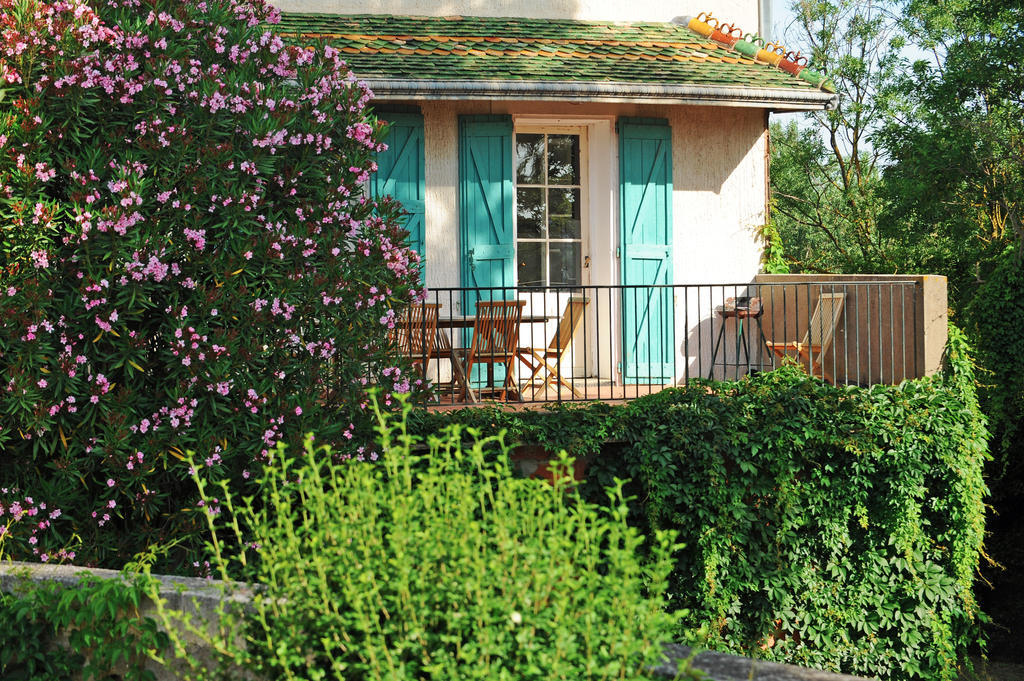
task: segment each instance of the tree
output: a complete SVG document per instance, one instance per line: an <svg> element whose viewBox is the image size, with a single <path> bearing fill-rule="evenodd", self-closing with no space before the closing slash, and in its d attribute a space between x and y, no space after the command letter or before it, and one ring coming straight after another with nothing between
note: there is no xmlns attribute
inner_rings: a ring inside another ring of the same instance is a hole
<svg viewBox="0 0 1024 681"><path fill-rule="evenodd" d="M892 258L886 237L879 232L878 217L884 207L879 195L881 150L870 143L870 136L881 124L886 113L886 100L880 96L901 70L903 61L899 51L904 43L887 3L856 0L836 0L828 3L799 0L792 5L797 21L787 32L787 42L809 53L814 68L828 73L838 88L839 102L835 109L807 114L806 126L773 127L772 174L773 218L795 267L806 270L840 272L897 271L898 265Z"/></svg>
<svg viewBox="0 0 1024 681"><path fill-rule="evenodd" d="M797 268L811 271L938 273L949 277L952 314L977 344L980 362L994 374L983 396L1001 440L1013 451L1021 451L1017 426L1022 417L1020 393L1019 368L1007 365L1006 349L991 343L1024 334L1024 322L1011 314L992 315L992 279L1011 281L1007 274L1022 265L1024 177L1024 78L1018 63L1024 48L1024 8L1011 0L909 1L890 5L854 0L822 3L796 2L795 41L813 51L816 66L830 73L841 95L838 109L808 116L806 127L773 128L772 173L774 219L788 257ZM913 65L900 52L909 44L917 50ZM1002 328L991 328L995 317Z"/></svg>
<svg viewBox="0 0 1024 681"><path fill-rule="evenodd" d="M892 228L919 241L918 266L949 275L952 309L977 346L980 361L988 375L982 390L983 405L991 420L999 465L994 480L997 491L1024 496L1024 375L1017 349L1024 334L1024 305L1021 301L1024 242L1024 82L1019 59L1024 49L1024 7L1012 0L971 0L937 3L914 0L908 4L906 28L919 44L941 58L936 64L921 60L893 92L894 116L877 135L893 159L884 174Z"/></svg>
<svg viewBox="0 0 1024 681"><path fill-rule="evenodd" d="M0 223L3 227L0 300L0 449L0 512L46 502L53 516L41 534L33 523L16 523L9 553L47 558L73 544L81 562L114 565L153 542L179 543L176 561L193 562L201 545L183 452L194 449L210 476L229 478L243 489L279 441L296 444L313 426L322 440L343 445L352 439L369 384L405 393L417 387L389 350L388 335L398 309L418 295L418 257L405 246L396 206L371 202L361 191L380 146L378 126L365 107L371 93L348 73L336 50L288 46L269 29L278 14L261 0L208 0L200 3L154 0L142 8L115 0L93 3L1 0L5 103L0 125Z"/></svg>
<svg viewBox="0 0 1024 681"><path fill-rule="evenodd" d="M1019 67L1019 53L1024 48L1023 11L1018 4L1002 1L989 3L911 3L908 8L908 29L920 44L942 57L939 62L917 61L909 75L892 88L892 115L876 137L892 158L885 175L890 208L888 222L905 232L923 236L921 263L941 268L950 276L954 299L966 303L996 264L1007 245L1023 240L1021 205L1024 194L1024 172L1019 161L1024 151L1024 102L1020 89L1024 84Z"/></svg>

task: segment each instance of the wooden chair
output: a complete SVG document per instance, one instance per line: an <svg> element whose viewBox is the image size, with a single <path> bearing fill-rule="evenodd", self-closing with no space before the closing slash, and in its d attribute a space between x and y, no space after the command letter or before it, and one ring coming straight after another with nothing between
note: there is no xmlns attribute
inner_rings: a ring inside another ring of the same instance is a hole
<svg viewBox="0 0 1024 681"><path fill-rule="evenodd" d="M566 354L571 346L573 337L582 318L589 299L581 296L572 296L567 303L557 329L546 348L521 347L516 350L520 360L533 371L523 385L531 384L541 372L545 372L544 380L534 389L533 396L537 395L539 391L549 385L566 386L576 398L582 397L575 387L566 381L559 371Z"/></svg>
<svg viewBox="0 0 1024 681"><path fill-rule="evenodd" d="M808 329L802 341L785 341L779 342L769 341L765 344L781 359L786 357L789 353L795 353L797 358L808 366L809 372L813 377L818 371L827 382L832 383L831 377L823 370L824 356L831 344L844 307L845 293L821 293L811 317Z"/></svg>
<svg viewBox="0 0 1024 681"><path fill-rule="evenodd" d="M439 304L413 303L400 315L395 327L392 331L392 339L398 349L400 355L410 360L413 365L425 378L427 362L434 357L434 347L437 331L439 308Z"/></svg>
<svg viewBox="0 0 1024 681"><path fill-rule="evenodd" d="M494 367L502 364L505 368L505 376L502 388L498 391L499 399L506 400L510 392L516 392L514 366L517 355L516 350L518 342L520 322L525 301L485 301L477 302L471 347L467 349L459 349L452 351L461 362L466 381L462 391L463 400L467 397L472 401L476 401L470 382L474 365L487 363L488 385L494 385Z"/></svg>

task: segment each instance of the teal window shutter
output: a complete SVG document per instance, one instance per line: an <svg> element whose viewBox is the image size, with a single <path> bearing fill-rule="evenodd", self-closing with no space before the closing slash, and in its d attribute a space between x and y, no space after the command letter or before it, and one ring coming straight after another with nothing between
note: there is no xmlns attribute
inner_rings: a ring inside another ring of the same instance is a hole
<svg viewBox="0 0 1024 681"><path fill-rule="evenodd" d="M622 118L618 121L621 239L623 298L623 380L629 384L662 383L673 379L674 335L673 295L671 288L651 288L656 286L672 284L672 241L673 229L672 206L672 149L671 128L665 119Z"/></svg>
<svg viewBox="0 0 1024 681"><path fill-rule="evenodd" d="M514 200L512 155L513 151L513 124L510 116L461 116L459 120L459 213L461 249L461 282L463 287L514 287ZM463 301L463 312L471 315L475 309L476 293L467 293ZM498 300L504 297L503 292L495 291L492 296ZM483 293L485 299L493 294Z"/></svg>
<svg viewBox="0 0 1024 681"><path fill-rule="evenodd" d="M389 149L377 154L378 171L371 176L370 194L375 197L393 196L408 213L404 227L410 232L410 245L419 255L424 255L425 223L425 171L424 128L422 115L417 113L379 113L380 118L388 122L390 132L385 140Z"/></svg>

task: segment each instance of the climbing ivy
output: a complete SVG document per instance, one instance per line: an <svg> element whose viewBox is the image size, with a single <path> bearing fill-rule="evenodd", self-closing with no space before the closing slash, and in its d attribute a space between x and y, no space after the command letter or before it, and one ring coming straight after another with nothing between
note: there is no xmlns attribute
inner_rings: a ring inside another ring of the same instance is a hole
<svg viewBox="0 0 1024 681"><path fill-rule="evenodd" d="M142 583L132 583L119 579L104 579L84 575L72 589L55 582L34 583L28 579L14 580L8 591L0 592L0 678L11 681L54 681L123 679L127 681L152 681L156 676L146 665L150 655L166 646L169 641L152 618L142 615L139 610L145 588Z"/></svg>
<svg viewBox="0 0 1024 681"><path fill-rule="evenodd" d="M634 417L626 419L631 446L627 451L628 468L642 483L646 516L654 527L676 529L689 547L678 554L674 579L675 607L690 609L679 634L705 627L700 639L712 647L831 670L897 679L955 679L958 660L977 635L978 612L972 589L983 533L985 487L981 475L986 452L986 431L971 390L963 376L906 382L900 386L841 389L817 383L791 368L708 392L699 388L667 392L630 405Z"/></svg>
<svg viewBox="0 0 1024 681"><path fill-rule="evenodd" d="M596 405L512 414L495 410L466 410L421 420L421 428L438 419L468 423L484 430L508 429L508 440L567 447L572 454L590 456L589 481L581 490L588 495L615 476L631 478L626 489L634 494L632 519L652 529L674 529L687 547L677 553L670 587L671 607L688 611L677 633L679 639L748 655L884 679L951 681L968 647L978 641L980 613L972 589L982 547L988 430L976 396L974 370L962 332L951 328L945 375L865 388L830 386L791 366L735 382L694 384L645 397L619 407Z"/></svg>

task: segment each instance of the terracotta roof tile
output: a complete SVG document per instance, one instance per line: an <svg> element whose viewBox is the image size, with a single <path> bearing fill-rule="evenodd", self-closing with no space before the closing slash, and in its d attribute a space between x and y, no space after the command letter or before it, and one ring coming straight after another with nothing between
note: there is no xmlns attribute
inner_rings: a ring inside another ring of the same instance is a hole
<svg viewBox="0 0 1024 681"><path fill-rule="evenodd" d="M770 65L759 63L701 37L684 26L670 23L623 23L478 17L418 17L383 15L337 15L285 13L277 29L286 39L298 42L325 40L341 50L353 71L363 78L450 80L528 80L678 84L711 84L753 88L815 90L813 86Z"/></svg>

